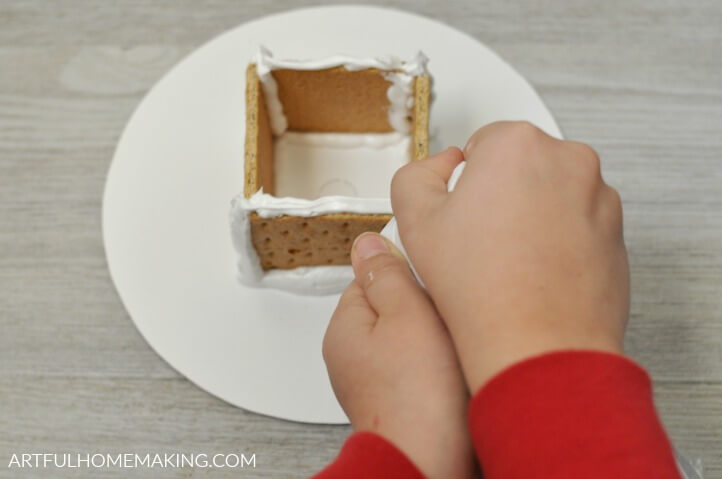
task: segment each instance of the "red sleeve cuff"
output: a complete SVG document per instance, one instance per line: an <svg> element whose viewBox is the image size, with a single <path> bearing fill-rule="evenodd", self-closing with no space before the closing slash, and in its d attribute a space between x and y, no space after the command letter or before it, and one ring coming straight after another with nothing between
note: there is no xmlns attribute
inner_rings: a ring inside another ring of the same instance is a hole
<svg viewBox="0 0 722 479"><path fill-rule="evenodd" d="M328 466L313 478L318 479L330 479L334 478L355 479L376 479L384 477L403 479L423 479L423 475L409 459L397 448L381 436L368 432L359 432L353 434L347 439L335 461Z"/></svg>
<svg viewBox="0 0 722 479"><path fill-rule="evenodd" d="M596 479L648 477L658 479L679 479L671 447L653 405L651 382L645 371L635 363L623 356L593 351L567 351L548 354L520 362L496 376L477 393L470 404L469 419L473 442L486 479L581 478Z"/></svg>

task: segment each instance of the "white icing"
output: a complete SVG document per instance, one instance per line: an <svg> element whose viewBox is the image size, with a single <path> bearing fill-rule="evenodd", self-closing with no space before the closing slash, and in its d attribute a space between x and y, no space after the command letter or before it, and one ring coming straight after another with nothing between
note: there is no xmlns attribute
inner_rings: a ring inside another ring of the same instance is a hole
<svg viewBox="0 0 722 479"><path fill-rule="evenodd" d="M395 130L402 133L409 133L411 128L410 119L410 111L413 106L414 97L413 94L413 76L391 72L384 74L384 77L392 83L387 92L387 96L390 102L388 113L389 122Z"/></svg>
<svg viewBox="0 0 722 479"><path fill-rule="evenodd" d="M267 109L270 127L273 134L277 136L283 134L286 130L288 126L287 119L283 111L283 107L278 95L278 85L272 75L266 74L264 77L259 75L264 93Z"/></svg>
<svg viewBox="0 0 722 479"><path fill-rule="evenodd" d="M345 212L363 214L391 214L390 200L386 198L366 198L339 196L329 196L311 200L292 197L276 197L259 191L247 199L243 197L240 201L241 207L249 211L255 211L259 216L267 218L285 215L308 217Z"/></svg>
<svg viewBox="0 0 722 479"><path fill-rule="evenodd" d="M328 196L347 196L373 198L388 197L392 177L396 170L408 162L410 158L411 138L398 132L369 134L349 133L305 133L288 131L275 139L273 150L274 162L274 194L279 197L284 196L312 199Z"/></svg>
<svg viewBox="0 0 722 479"><path fill-rule="evenodd" d="M356 58L338 55L317 60L283 60L275 58L267 48L260 47L256 59L256 69L264 90L271 128L274 135L280 135L287 129L287 120L283 112L283 106L279 99L277 83L271 74L271 70L280 69L307 70L318 70L342 66L351 71L355 71L373 68L384 71L384 77L391 82L387 95L390 101L389 113L389 122L396 131L403 133L408 133L410 129L410 123L408 119L413 103L413 95L412 88L414 76L425 74L428 59L421 51L410 61L403 61L397 57L379 58Z"/></svg>
<svg viewBox="0 0 722 479"><path fill-rule="evenodd" d="M397 70L411 76L416 76L426 73L426 66L428 59L422 52L418 52L411 61L404 61L396 57L390 56L386 58L357 58L348 56L338 55L316 60L284 60L275 58L267 48L260 47L256 60L258 76L265 76L275 69L312 70L318 70L342 66L351 71L355 71L373 68L380 70Z"/></svg>

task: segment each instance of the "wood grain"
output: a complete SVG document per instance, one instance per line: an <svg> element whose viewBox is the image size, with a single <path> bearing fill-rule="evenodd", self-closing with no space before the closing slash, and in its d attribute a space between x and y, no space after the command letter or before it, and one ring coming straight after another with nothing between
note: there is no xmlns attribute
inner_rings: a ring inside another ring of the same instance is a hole
<svg viewBox="0 0 722 479"><path fill-rule="evenodd" d="M333 457L349 431L348 427L309 426L267 418L234 408L197 389L156 356L135 330L113 288L104 259L100 226L100 206L105 175L121 129L143 95L168 68L197 46L226 29L264 14L316 3L310 0L88 2L77 0L51 2L33 1L0 2L0 393L0 477L15 477L5 466L11 451L247 451L257 453L259 468L242 472L241 477L285 477L309 475ZM633 304L627 344L629 353L652 371L660 413L678 447L692 457L702 457L709 478L722 477L722 147L722 3L716 0L650 2L642 0L555 2L547 0L449 2L397 0L390 4L447 22L491 46L532 82L554 113L567 137L589 142L602 154L604 177L621 191L625 206L625 228L632 270ZM238 471L173 469L162 472L162 477L237 477ZM141 477L145 471L108 470L93 474L103 477ZM54 470L53 477L75 477L73 470ZM46 471L25 471L22 477L48 477Z"/></svg>

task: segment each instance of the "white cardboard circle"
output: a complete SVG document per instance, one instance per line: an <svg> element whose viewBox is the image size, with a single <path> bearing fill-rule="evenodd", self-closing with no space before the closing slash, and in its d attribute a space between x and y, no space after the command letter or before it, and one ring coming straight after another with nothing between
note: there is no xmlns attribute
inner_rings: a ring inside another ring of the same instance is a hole
<svg viewBox="0 0 722 479"><path fill-rule="evenodd" d="M321 355L322 336L338 297L304 297L271 290L251 289L236 283L235 256L230 240L228 219L230 199L242 189L243 171L245 67L261 43L283 58L317 58L339 53L360 57L392 55L410 59L419 49L429 55L435 101L432 111L432 152L448 145L462 145L475 128L500 119L527 119L556 137L561 135L551 115L529 84L497 55L476 40L441 23L409 13L375 7L341 6L294 10L246 23L213 39L180 62L154 86L135 111L122 134L108 175L103 202L103 235L110 272L121 299L142 335L163 359L198 386L228 402L248 410L285 419L314 423L344 423L348 421L333 394Z"/></svg>

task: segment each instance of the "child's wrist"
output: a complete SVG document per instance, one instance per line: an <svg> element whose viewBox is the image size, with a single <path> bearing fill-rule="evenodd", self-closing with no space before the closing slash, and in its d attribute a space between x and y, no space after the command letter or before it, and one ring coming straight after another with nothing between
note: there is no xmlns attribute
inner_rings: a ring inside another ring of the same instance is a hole
<svg viewBox="0 0 722 479"><path fill-rule="evenodd" d="M610 333L602 332L553 332L519 333L511 331L490 334L481 327L473 334L465 348L463 344L458 345L460 358L469 390L475 392L482 388L492 378L513 365L531 358L559 351L570 350L580 350L599 351L623 355L623 340ZM484 340L477 340L483 336Z"/></svg>

